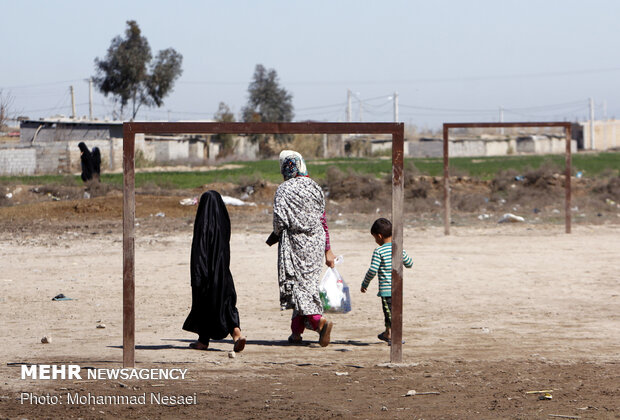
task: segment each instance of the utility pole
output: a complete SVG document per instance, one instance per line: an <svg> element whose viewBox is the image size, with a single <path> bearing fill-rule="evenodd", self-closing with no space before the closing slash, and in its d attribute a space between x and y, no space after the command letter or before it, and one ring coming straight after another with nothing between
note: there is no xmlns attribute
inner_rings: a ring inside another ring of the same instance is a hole
<svg viewBox="0 0 620 420"><path fill-rule="evenodd" d="M398 93L396 92L394 92L394 98L393 96L394 102L394 122L397 123L399 122L399 118L398 99Z"/></svg>
<svg viewBox="0 0 620 420"><path fill-rule="evenodd" d="M603 111L604 131L603 129L604 145L606 151L609 147L608 133L607 126L608 128L607 112L607 103L605 99L603 102Z"/></svg>
<svg viewBox="0 0 620 420"><path fill-rule="evenodd" d="M504 110L503 106L500 106L499 109L499 122L502 123L504 122L503 114ZM500 129L500 133L503 137L504 133L504 129L502 126Z"/></svg>
<svg viewBox="0 0 620 420"><path fill-rule="evenodd" d="M89 85L89 118L92 122L93 118L93 82L92 78L90 78L88 79Z"/></svg>
<svg viewBox="0 0 620 420"><path fill-rule="evenodd" d="M348 89L347 92L347 122L352 122L352 93L350 89Z"/></svg>
<svg viewBox="0 0 620 420"><path fill-rule="evenodd" d="M70 91L72 107L72 119L75 119L76 117L76 109L75 100L74 89L72 85L70 87Z"/></svg>
<svg viewBox="0 0 620 420"><path fill-rule="evenodd" d="M591 149L593 150L595 149L595 145L594 120L594 103L593 98L589 97L590 123L590 139Z"/></svg>
<svg viewBox="0 0 620 420"><path fill-rule="evenodd" d="M360 97L356 95L358 100L359 106L359 120L361 123L363 119L362 116L362 110L363 112L362 105L362 101Z"/></svg>

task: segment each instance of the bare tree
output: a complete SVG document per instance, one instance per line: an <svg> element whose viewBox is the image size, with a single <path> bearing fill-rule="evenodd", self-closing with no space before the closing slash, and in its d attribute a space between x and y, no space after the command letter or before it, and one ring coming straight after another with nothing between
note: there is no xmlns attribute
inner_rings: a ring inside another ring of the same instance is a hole
<svg viewBox="0 0 620 420"><path fill-rule="evenodd" d="M12 112L11 112L14 100L14 97L10 93L6 93L0 89L0 131L6 127L8 121L12 119Z"/></svg>

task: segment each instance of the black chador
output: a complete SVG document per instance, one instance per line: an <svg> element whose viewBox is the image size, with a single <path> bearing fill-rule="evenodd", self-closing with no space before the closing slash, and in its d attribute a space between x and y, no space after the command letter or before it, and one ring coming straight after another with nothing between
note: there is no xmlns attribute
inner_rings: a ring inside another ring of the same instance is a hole
<svg viewBox="0 0 620 420"><path fill-rule="evenodd" d="M80 160L81 158L81 177L84 182L90 181L93 177L94 171L94 167L93 156L84 142L80 142L78 145L81 153Z"/></svg>
<svg viewBox="0 0 620 420"><path fill-rule="evenodd" d="M199 334L199 343L208 345L210 339L220 340L233 333L234 328L240 326L239 315L236 306L237 297L233 280L230 270L230 247L231 227L228 212L220 194L215 191L207 191L200 198L195 221L191 252L190 268L192 292L192 305L190 313L184 323L183 329Z"/></svg>

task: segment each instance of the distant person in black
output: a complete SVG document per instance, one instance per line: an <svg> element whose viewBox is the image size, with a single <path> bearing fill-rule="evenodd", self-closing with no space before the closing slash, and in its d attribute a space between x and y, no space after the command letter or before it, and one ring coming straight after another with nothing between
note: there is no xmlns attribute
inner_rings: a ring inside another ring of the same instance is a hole
<svg viewBox="0 0 620 420"><path fill-rule="evenodd" d="M92 153L88 148L84 142L80 142L78 146L80 150L81 168L82 170L81 177L84 182L87 182L94 178L99 181L100 175L101 157L99 149L96 147L93 148Z"/></svg>
<svg viewBox="0 0 620 420"><path fill-rule="evenodd" d="M192 292L192 305L191 310L183 326L184 330L199 334L198 341L189 344L192 349L204 350L208 349L210 339L221 340L230 334L233 339L235 352L240 352L245 348L246 338L241 335L239 315L236 305L237 297L230 268L230 245L231 227L228 212L220 194L212 190L204 193L201 197L196 214L191 251L190 269Z"/></svg>

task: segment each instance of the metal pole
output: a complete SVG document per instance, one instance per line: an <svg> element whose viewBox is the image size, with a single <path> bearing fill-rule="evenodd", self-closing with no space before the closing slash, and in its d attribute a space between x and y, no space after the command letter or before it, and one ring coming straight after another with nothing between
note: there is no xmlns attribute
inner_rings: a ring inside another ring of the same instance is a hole
<svg viewBox="0 0 620 420"><path fill-rule="evenodd" d="M503 123L504 118L503 117L503 113L504 111L503 106L500 106L499 111L499 122L502 123ZM501 127L500 129L500 133L503 137L504 133L504 127Z"/></svg>
<svg viewBox="0 0 620 420"><path fill-rule="evenodd" d="M123 366L127 368L134 367L135 363L135 224L135 165L134 161L135 153L135 135L125 123L123 129L123 170L124 176L123 181L124 185L123 206Z"/></svg>
<svg viewBox="0 0 620 420"><path fill-rule="evenodd" d="M403 219L404 185L403 167L404 159L404 124L399 124L398 130L392 133L392 221L393 225L392 234L392 329L392 345L390 349L390 360L393 364L402 362L402 318L403 296L403 261L402 257L403 251Z"/></svg>
<svg viewBox="0 0 620 420"><path fill-rule="evenodd" d="M72 119L75 119L76 117L76 107L75 102L74 89L72 85L70 86L70 90L72 109Z"/></svg>
<svg viewBox="0 0 620 420"><path fill-rule="evenodd" d="M399 122L399 111L398 94L396 91L394 94L394 121L395 123Z"/></svg>
<svg viewBox="0 0 620 420"><path fill-rule="evenodd" d="M449 236L450 232L450 221L451 217L450 212L450 192L449 169L449 129L444 123L443 130L443 165L444 169L443 176L444 202L444 234Z"/></svg>
<svg viewBox="0 0 620 420"><path fill-rule="evenodd" d="M89 83L89 118L92 122L93 118L93 82L92 78L90 78L88 79Z"/></svg>
<svg viewBox="0 0 620 420"><path fill-rule="evenodd" d="M604 149L602 150L608 150L609 148L608 129L607 108L607 102L605 99L603 102L603 114L604 128L603 132L604 144Z"/></svg>
<svg viewBox="0 0 620 420"><path fill-rule="evenodd" d="M567 125L565 128L566 145L565 162L565 233L570 234L571 232L571 164L571 159L572 155L571 146L571 126Z"/></svg>
<svg viewBox="0 0 620 420"><path fill-rule="evenodd" d="M595 148L595 141L594 120L594 103L592 98L589 98L590 120L590 125L589 129L590 135L590 141L591 149L594 150Z"/></svg>
<svg viewBox="0 0 620 420"><path fill-rule="evenodd" d="M352 120L352 93L350 89L348 89L347 92L347 122L351 122Z"/></svg>

